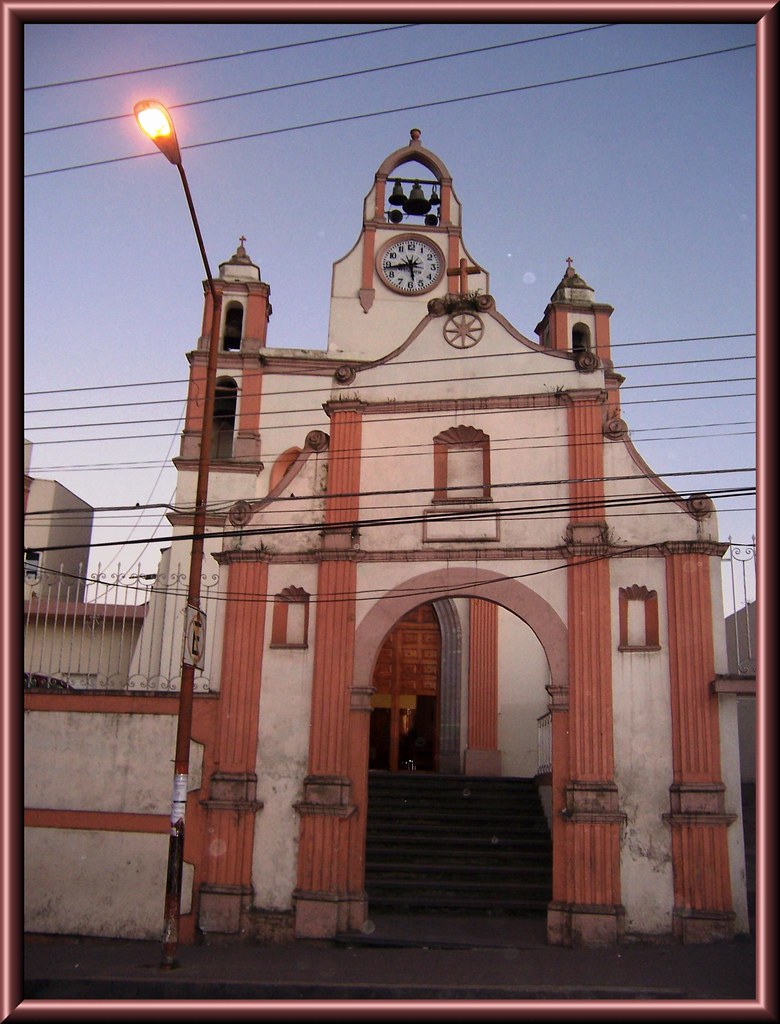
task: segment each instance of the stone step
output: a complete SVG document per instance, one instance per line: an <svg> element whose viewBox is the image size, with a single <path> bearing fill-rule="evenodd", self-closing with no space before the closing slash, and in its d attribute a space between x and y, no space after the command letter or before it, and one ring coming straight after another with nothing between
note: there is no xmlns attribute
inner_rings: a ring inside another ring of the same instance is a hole
<svg viewBox="0 0 780 1024"><path fill-rule="evenodd" d="M533 779L449 776L416 773L370 773L366 849L366 886L370 907L402 911L419 909L473 912L506 911L521 913L543 913L551 897L552 858L550 832Z"/></svg>

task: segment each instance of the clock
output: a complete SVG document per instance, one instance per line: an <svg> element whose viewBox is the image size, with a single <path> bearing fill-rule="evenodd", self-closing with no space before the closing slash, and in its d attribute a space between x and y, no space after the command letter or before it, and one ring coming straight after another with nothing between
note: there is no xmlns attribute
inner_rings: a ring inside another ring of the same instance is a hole
<svg viewBox="0 0 780 1024"><path fill-rule="evenodd" d="M434 288L443 278L445 269L445 260L443 252L435 243L414 234L397 236L390 242L383 245L378 252L376 262L377 270L380 278L385 285L396 292L404 294L422 294Z"/></svg>

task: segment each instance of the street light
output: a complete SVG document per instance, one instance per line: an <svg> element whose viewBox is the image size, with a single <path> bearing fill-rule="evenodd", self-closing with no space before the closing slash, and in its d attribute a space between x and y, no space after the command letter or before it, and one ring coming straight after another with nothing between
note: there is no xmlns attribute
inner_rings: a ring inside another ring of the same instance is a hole
<svg viewBox="0 0 780 1024"><path fill-rule="evenodd" d="M173 121L167 109L156 100L144 100L135 105L134 114L141 129L179 171L201 254L212 299L212 312L206 376L206 388L197 479L190 564L176 741L165 903L161 967L175 967L179 935L184 843L195 668L202 657L203 645L200 632L203 620L200 603L209 471L221 310L221 297L214 284L182 161Z"/></svg>

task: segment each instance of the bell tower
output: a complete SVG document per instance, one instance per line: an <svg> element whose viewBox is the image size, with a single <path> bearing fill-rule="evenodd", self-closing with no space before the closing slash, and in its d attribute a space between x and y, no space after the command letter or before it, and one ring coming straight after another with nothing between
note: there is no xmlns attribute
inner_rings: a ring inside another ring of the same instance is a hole
<svg viewBox="0 0 780 1024"><path fill-rule="evenodd" d="M613 310L612 306L594 302L594 291L574 269L572 257L568 257L566 271L551 297L542 319L535 329L540 344L554 351L569 352L580 358L588 353L605 363L610 362L610 347L609 318Z"/></svg>
<svg viewBox="0 0 780 1024"><path fill-rule="evenodd" d="M420 130L412 129L409 144L388 155L376 171L373 187L364 199L362 231L354 248L334 265L328 344L329 354L345 354L370 359L387 351L387 345L407 336L427 314L431 299L467 292L488 293L489 274L470 257L463 244L461 234L461 206L453 189L451 175L439 157L422 146Z"/></svg>
<svg viewBox="0 0 780 1024"><path fill-rule="evenodd" d="M233 257L219 265L219 274L213 282L221 301L221 317L211 458L213 472L246 470L256 474L261 468L260 417L262 376L259 355L266 345L268 321L271 315L270 286L261 280L259 267L253 263L244 246L246 239L242 236ZM204 281L205 298L201 334L195 351L189 353L190 375L185 425L179 457L173 461L179 470L196 470L203 425L203 406L213 305L211 290Z"/></svg>

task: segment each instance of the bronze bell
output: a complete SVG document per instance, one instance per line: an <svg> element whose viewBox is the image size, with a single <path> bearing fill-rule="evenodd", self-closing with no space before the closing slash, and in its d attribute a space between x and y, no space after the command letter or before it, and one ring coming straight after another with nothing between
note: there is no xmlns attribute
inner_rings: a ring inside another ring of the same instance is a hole
<svg viewBox="0 0 780 1024"><path fill-rule="evenodd" d="M403 208L406 213L410 215L420 215L427 214L431 208L431 204L425 197L419 182L415 181L410 193L408 200L403 204Z"/></svg>
<svg viewBox="0 0 780 1024"><path fill-rule="evenodd" d="M407 200L407 198L403 191L402 185L400 181L396 181L391 195L388 201L391 205L398 206L402 206Z"/></svg>
<svg viewBox="0 0 780 1024"><path fill-rule="evenodd" d="M435 187L434 186L431 193L430 200L431 206L436 206L440 205L441 201L439 196Z"/></svg>

